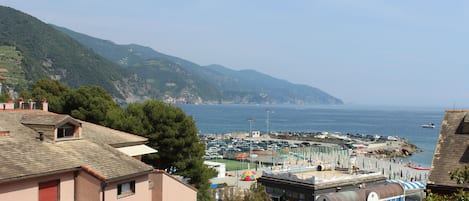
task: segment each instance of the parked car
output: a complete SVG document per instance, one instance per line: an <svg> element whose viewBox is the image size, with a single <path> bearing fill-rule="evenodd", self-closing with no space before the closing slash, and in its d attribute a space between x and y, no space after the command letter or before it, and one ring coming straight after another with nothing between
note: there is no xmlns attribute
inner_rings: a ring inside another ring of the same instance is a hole
<svg viewBox="0 0 469 201"><path fill-rule="evenodd" d="M223 159L223 155L215 154L211 154L210 157L211 155L211 159Z"/></svg>

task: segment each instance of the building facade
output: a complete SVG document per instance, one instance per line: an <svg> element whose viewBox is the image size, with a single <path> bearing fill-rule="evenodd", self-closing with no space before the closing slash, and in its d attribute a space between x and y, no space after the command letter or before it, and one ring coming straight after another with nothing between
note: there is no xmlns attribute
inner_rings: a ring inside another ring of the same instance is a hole
<svg viewBox="0 0 469 201"><path fill-rule="evenodd" d="M379 173L363 171L350 174L348 170L325 170L320 171L316 168L308 169L308 167L294 171L265 171L258 180L258 182L265 186L267 191L274 200L316 201L319 196L333 193L353 191L364 189L368 189L372 187L383 186L388 184L385 177Z"/></svg>
<svg viewBox="0 0 469 201"><path fill-rule="evenodd" d="M155 170L150 166L140 161L142 155L156 152L157 151L145 145L147 139L139 136L123 132L75 119L69 116L52 113L47 111L47 103L43 102L43 110L36 110L32 107L20 107L24 109L13 109L8 102L0 111L0 201L16 201L20 200L37 201L164 201L174 200L169 194L177 197L183 195L185 200L196 200L197 191L188 185L180 182L175 185L166 184L165 180L155 178ZM171 190L159 191L166 186L179 191L190 191L189 195L179 193ZM154 197L154 192L161 192L162 196ZM171 174L165 176L172 178Z"/></svg>

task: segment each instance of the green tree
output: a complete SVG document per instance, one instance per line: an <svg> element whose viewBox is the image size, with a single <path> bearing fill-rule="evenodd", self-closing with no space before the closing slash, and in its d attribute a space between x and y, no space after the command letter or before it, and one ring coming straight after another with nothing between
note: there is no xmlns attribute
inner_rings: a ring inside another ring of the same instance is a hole
<svg viewBox="0 0 469 201"><path fill-rule="evenodd" d="M106 91L102 88L97 86L87 87L83 86L76 89L69 90L68 92L63 95L63 100L62 113L69 114L74 117L83 120L102 125L106 124L106 118L108 117L107 112L113 109L118 111L119 106Z"/></svg>
<svg viewBox="0 0 469 201"><path fill-rule="evenodd" d="M226 201L271 201L271 199L264 186L263 186L259 184L255 183L250 186L249 190L244 190L244 193L242 193L232 192L231 189L227 188L223 191L223 200Z"/></svg>
<svg viewBox="0 0 469 201"><path fill-rule="evenodd" d="M264 186L263 186L259 184L254 184L250 186L250 190L246 192L243 200L246 201L270 201L271 199Z"/></svg>
<svg viewBox="0 0 469 201"><path fill-rule="evenodd" d="M465 191L462 188L457 190L457 192L451 195L444 195L433 193L429 191L427 192L427 196L426 200L429 201L443 201L450 200L465 201L469 201L469 192ZM458 184L468 184L469 182L469 165L465 165L464 168L458 168L451 171L449 173L451 180L455 180Z"/></svg>
<svg viewBox="0 0 469 201"><path fill-rule="evenodd" d="M0 102L7 102L9 97L9 95L7 94L0 94Z"/></svg>
<svg viewBox="0 0 469 201"><path fill-rule="evenodd" d="M168 105L160 101L153 100L142 103L137 103L129 104L124 112L116 110L111 110L108 114L108 118L105 123L114 128L141 135L149 139L149 146L158 150L158 153L146 156L142 159L147 163L159 169L168 169L176 166L177 174L185 177L190 178L189 183L195 186L199 191L198 200L212 200L209 188L209 183L208 179L216 175L215 171L207 168L203 163L202 157L205 151L205 147L198 139L198 130L192 117L188 116L179 108Z"/></svg>
<svg viewBox="0 0 469 201"><path fill-rule="evenodd" d="M458 184L468 184L469 182L469 165L465 165L465 167L460 169L461 168L458 168L454 170L449 172L451 179L451 180L455 180Z"/></svg>
<svg viewBox="0 0 469 201"><path fill-rule="evenodd" d="M44 98L48 101L49 109L50 111L58 113L63 113L63 104L64 106L63 96L68 93L69 89L66 85L56 80L52 80L43 78L38 80L32 84L32 90L29 97L28 95L23 93L21 97L26 98L30 98L38 102Z"/></svg>

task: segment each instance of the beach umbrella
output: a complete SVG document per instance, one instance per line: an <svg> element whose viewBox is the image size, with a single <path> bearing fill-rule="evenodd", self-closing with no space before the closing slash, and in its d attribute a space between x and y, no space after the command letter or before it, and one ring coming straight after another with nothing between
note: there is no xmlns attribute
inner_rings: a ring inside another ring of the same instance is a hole
<svg viewBox="0 0 469 201"><path fill-rule="evenodd" d="M239 160L248 158L249 155L246 153L241 153L239 154L238 154L234 157Z"/></svg>
<svg viewBox="0 0 469 201"><path fill-rule="evenodd" d="M255 181L258 177L257 173L254 171L253 171L250 170L246 171L242 174L241 179L241 180L246 181Z"/></svg>
<svg viewBox="0 0 469 201"><path fill-rule="evenodd" d="M240 163L241 169L243 169L243 160L247 159L249 155L246 153L240 153L236 155L235 154L235 158L241 161L241 165Z"/></svg>

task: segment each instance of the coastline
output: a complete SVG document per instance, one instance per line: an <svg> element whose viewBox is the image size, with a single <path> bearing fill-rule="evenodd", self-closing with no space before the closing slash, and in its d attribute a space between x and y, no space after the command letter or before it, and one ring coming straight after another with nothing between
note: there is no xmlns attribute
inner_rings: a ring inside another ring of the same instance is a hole
<svg viewBox="0 0 469 201"><path fill-rule="evenodd" d="M249 137L249 133L229 133L221 135L209 134L204 135L205 138L217 139L221 140L230 138L245 141L253 141L256 145L256 149L252 150L258 154L265 155L272 155L273 151L268 151L276 148L274 147L263 147L257 148L257 144L262 143L271 145L274 141L287 142L289 146L282 147L283 151L288 151L292 148L302 148L328 146L334 145L343 150L348 149L359 155L374 158L406 158L422 150L410 142L406 139L395 136L381 136L361 135L357 134L353 135L349 134L345 135L341 135L336 133L320 132L313 133L305 132L282 132L268 135L254 135L253 137Z"/></svg>

